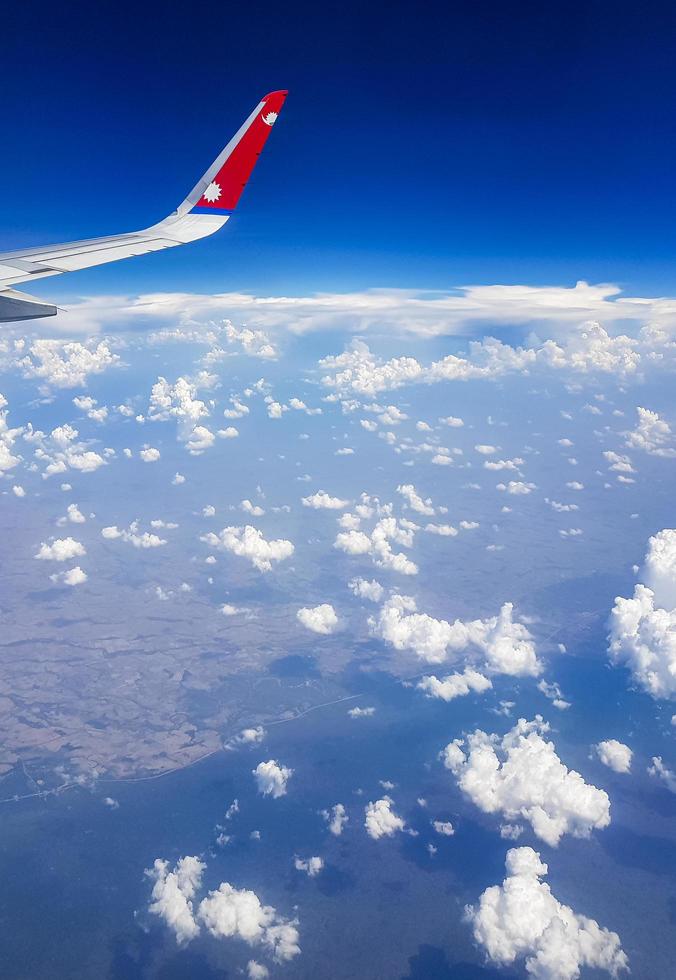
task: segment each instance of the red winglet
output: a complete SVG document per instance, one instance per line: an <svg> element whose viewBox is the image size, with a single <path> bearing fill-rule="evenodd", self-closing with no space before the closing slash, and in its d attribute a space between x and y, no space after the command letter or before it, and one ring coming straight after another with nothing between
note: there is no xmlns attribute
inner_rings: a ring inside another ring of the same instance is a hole
<svg viewBox="0 0 676 980"><path fill-rule="evenodd" d="M261 108L230 154L220 170L209 184L197 204L198 208L210 208L220 210L233 210L236 205L283 105L288 92L284 89L270 93L263 98Z"/></svg>

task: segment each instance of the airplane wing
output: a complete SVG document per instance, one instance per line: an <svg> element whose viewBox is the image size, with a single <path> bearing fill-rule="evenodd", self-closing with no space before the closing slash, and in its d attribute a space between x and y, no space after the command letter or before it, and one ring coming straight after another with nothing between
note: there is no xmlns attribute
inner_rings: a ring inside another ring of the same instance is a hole
<svg viewBox="0 0 676 980"><path fill-rule="evenodd" d="M95 266L184 244L213 234L225 224L235 207L282 107L287 94L284 90L265 95L186 198L174 212L158 223L140 231L64 244L0 253L0 322L56 315L56 307L45 301L17 291L14 285Z"/></svg>

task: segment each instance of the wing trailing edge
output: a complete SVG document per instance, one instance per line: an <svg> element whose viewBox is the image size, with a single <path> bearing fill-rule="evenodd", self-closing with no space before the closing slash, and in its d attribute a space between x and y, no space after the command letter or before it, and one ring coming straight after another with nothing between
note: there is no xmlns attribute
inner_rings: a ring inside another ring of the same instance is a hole
<svg viewBox="0 0 676 980"><path fill-rule="evenodd" d="M5 289L0 291L0 321L6 322L53 316L57 315L57 307L46 301L12 289Z"/></svg>

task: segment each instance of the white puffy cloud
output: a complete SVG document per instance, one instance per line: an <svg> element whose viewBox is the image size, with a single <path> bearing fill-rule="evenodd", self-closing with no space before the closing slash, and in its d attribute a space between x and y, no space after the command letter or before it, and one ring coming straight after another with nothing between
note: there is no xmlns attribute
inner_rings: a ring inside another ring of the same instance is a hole
<svg viewBox="0 0 676 980"><path fill-rule="evenodd" d="M632 754L632 750L625 744L613 739L602 741L595 746L596 752L601 762L608 767L618 773L629 773L631 768Z"/></svg>
<svg viewBox="0 0 676 980"><path fill-rule="evenodd" d="M456 833L452 823L449 821L432 820L432 826L436 833L442 836L452 836Z"/></svg>
<svg viewBox="0 0 676 980"><path fill-rule="evenodd" d="M307 859L302 859L296 856L293 863L296 870L306 873L310 877L315 877L324 869L324 862L322 858L318 856L314 856Z"/></svg>
<svg viewBox="0 0 676 980"><path fill-rule="evenodd" d="M0 474L8 471L20 463L20 457L13 455L12 448L16 440L23 430L19 428L10 429L7 422L8 412L5 410L8 403L4 396L0 393Z"/></svg>
<svg viewBox="0 0 676 980"><path fill-rule="evenodd" d="M374 602L380 602L384 593L383 586L375 580L367 580L360 577L350 579L348 586L354 595L368 600Z"/></svg>
<svg viewBox="0 0 676 980"><path fill-rule="evenodd" d="M28 354L19 361L25 377L43 379L50 387L71 388L86 385L89 376L99 374L120 362L119 356L111 352L108 341L101 341L96 345L92 342L84 343L51 339L37 339L32 342Z"/></svg>
<svg viewBox="0 0 676 980"><path fill-rule="evenodd" d="M222 882L218 889L211 891L200 903L198 913L200 921L211 935L217 938L238 938L252 946L261 946L278 962L289 961L300 953L298 923L281 917L273 907L262 905L256 893L248 889L238 889L227 882Z"/></svg>
<svg viewBox="0 0 676 980"><path fill-rule="evenodd" d="M503 483L496 484L499 491L505 492L511 495L527 495L537 488L535 484L522 481L509 481L507 484Z"/></svg>
<svg viewBox="0 0 676 980"><path fill-rule="evenodd" d="M338 624L338 618L332 605L326 603L313 607L304 607L298 610L296 616L297 620L310 631L323 635L329 635L334 632Z"/></svg>
<svg viewBox="0 0 676 980"><path fill-rule="evenodd" d="M673 345L666 335L647 327L635 338L622 335L613 337L597 322L588 322L568 332L562 345L551 339L534 348L513 347L491 337L470 343L467 356L453 354L425 366L411 356L396 357L386 361L377 358L363 341L354 341L342 354L323 358L318 364L328 372L321 378L324 385L344 395L354 394L370 397L413 383L430 384L445 381L492 380L511 373L532 373L535 369L582 374L611 374L621 377L634 375L645 361L646 366L655 361L654 354L657 347L673 357Z"/></svg>
<svg viewBox="0 0 676 980"><path fill-rule="evenodd" d="M391 541L408 548L412 547L417 526L411 522L392 517L392 504L381 504L379 500L366 494L361 494L361 502L355 508L355 514L344 514L339 523L349 529L338 533L334 543L335 548L351 555L368 555L376 566L389 569L405 575L413 575L418 573L418 566L402 552L393 552ZM374 517L378 518L370 533L360 529L361 520Z"/></svg>
<svg viewBox="0 0 676 980"><path fill-rule="evenodd" d="M193 378L180 376L173 384L161 375L152 387L147 415L149 421L164 421L174 418L177 423L177 436L179 441L184 443L188 452L195 456L200 455L215 443L215 434L204 425L200 424L200 420L210 415L209 407L205 402L197 397L198 383L207 386L211 383L211 377L203 372Z"/></svg>
<svg viewBox="0 0 676 980"><path fill-rule="evenodd" d="M666 529L649 539L643 575L654 588L638 583L631 598L616 597L609 621L609 656L613 663L627 666L631 671L634 681L655 698L674 698L676 694L676 530Z"/></svg>
<svg viewBox="0 0 676 980"><path fill-rule="evenodd" d="M543 679L538 682L537 687L540 692L552 702L553 706L560 710L566 710L571 707L571 702L565 700L559 684L556 682L548 682Z"/></svg>
<svg viewBox="0 0 676 980"><path fill-rule="evenodd" d="M329 831L335 836L341 836L344 828L349 819L346 813L345 807L342 803L338 803L329 810L322 810L321 815L328 825Z"/></svg>
<svg viewBox="0 0 676 980"><path fill-rule="evenodd" d="M304 507L315 509L319 509L338 510L343 509L349 504L349 500L344 500L338 497L330 496L326 491L319 491L311 495L302 498L302 503Z"/></svg>
<svg viewBox="0 0 676 980"><path fill-rule="evenodd" d="M34 453L36 460L44 465L43 479L47 479L53 475L63 473L70 469L85 473L93 472L107 463L99 453L87 448L86 443L78 442L79 431L68 424L54 428L49 434L34 429L29 422L22 437L28 443L36 446Z"/></svg>
<svg viewBox="0 0 676 980"><path fill-rule="evenodd" d="M625 433L625 443L628 448L640 450L652 455L672 458L676 456L676 449L673 445L673 434L668 423L655 412L642 407L637 407L637 424L635 429Z"/></svg>
<svg viewBox="0 0 676 980"><path fill-rule="evenodd" d="M412 484L406 484L397 486L396 490L407 502L409 508L418 513L427 516L434 516L435 509L430 498L423 499L418 493Z"/></svg>
<svg viewBox="0 0 676 980"><path fill-rule="evenodd" d="M74 567L64 572L52 574L49 579L54 582L61 582L66 585L72 587L82 584L87 581L88 576L79 565Z"/></svg>
<svg viewBox="0 0 676 980"><path fill-rule="evenodd" d="M39 550L34 557L39 560L51 560L61 562L86 555L85 547L79 542L69 536L62 539L52 539L51 543L42 542Z"/></svg>
<svg viewBox="0 0 676 980"><path fill-rule="evenodd" d="M267 980L270 974L268 968L264 965L254 960L250 960L247 964L247 976L248 980Z"/></svg>
<svg viewBox="0 0 676 980"><path fill-rule="evenodd" d="M109 410L107 406L101 406L97 407L98 403L97 400L90 396L77 396L72 399L74 406L86 414L88 418L96 422L101 423L105 422L109 414Z"/></svg>
<svg viewBox="0 0 676 980"><path fill-rule="evenodd" d="M443 537L454 537L458 535L458 530L454 526L447 524L440 524L428 523L424 529L426 532Z"/></svg>
<svg viewBox="0 0 676 980"><path fill-rule="evenodd" d="M529 847L511 848L506 855L506 877L502 884L487 888L480 897L478 905L466 908L466 917L472 925L475 939L493 963L504 967L524 958L527 973L539 980L577 980L583 967L604 970L614 977L628 968L628 959L621 947L618 935L561 903L552 895L549 885L540 880L549 872L538 852Z"/></svg>
<svg viewBox="0 0 676 980"><path fill-rule="evenodd" d="M243 499L240 504L240 509L254 517L259 517L265 515L265 510L258 505L254 505L249 499Z"/></svg>
<svg viewBox="0 0 676 980"><path fill-rule="evenodd" d="M151 463L159 460L161 455L159 449L152 447L146 447L139 452L139 455L143 462L147 463Z"/></svg>
<svg viewBox="0 0 676 980"><path fill-rule="evenodd" d="M269 795L275 799L285 795L288 781L293 774L294 770L278 764L274 759L260 763L252 772L256 780L259 793L265 796Z"/></svg>
<svg viewBox="0 0 676 980"><path fill-rule="evenodd" d="M503 738L477 730L463 739L457 739L447 745L442 754L443 763L454 775L460 788L484 813L500 813L511 822L519 818L529 821L536 835L552 846L557 846L562 835L568 833L578 837L588 837L593 829L602 829L610 824L610 800L605 792L585 782L580 774L567 768L558 757L553 743L542 737L550 730L539 715L531 723L522 718Z"/></svg>
<svg viewBox="0 0 676 980"><path fill-rule="evenodd" d="M101 530L101 536L106 540L121 540L132 545L136 548L143 549L156 548L167 544L167 540L159 537L158 535L148 532L143 532L139 533L139 522L134 520L128 529L121 529L114 525L105 527Z"/></svg>
<svg viewBox="0 0 676 980"><path fill-rule="evenodd" d="M384 836L391 837L397 832L405 831L405 821L392 810L393 801L388 795L374 802L369 802L365 808L365 821L364 825L368 835L373 839L379 839Z"/></svg>
<svg viewBox="0 0 676 980"><path fill-rule="evenodd" d="M71 523L86 523L86 518L79 509L78 505L75 503L70 503L67 508L66 518L64 520L64 524L66 520Z"/></svg>
<svg viewBox="0 0 676 980"><path fill-rule="evenodd" d="M216 438L213 432L205 426L198 425L191 429L184 439L185 443L185 447L189 454L195 456L200 455L213 446Z"/></svg>
<svg viewBox="0 0 676 980"><path fill-rule="evenodd" d="M458 697L467 695L472 691L476 693L482 693L491 688L492 684L489 678L467 666L462 673L455 673L440 679L433 675L426 676L417 684L417 688L425 692L428 697L441 699L448 702Z"/></svg>
<svg viewBox="0 0 676 980"><path fill-rule="evenodd" d="M485 656L485 669L493 673L502 673L518 676L538 675L543 667L536 656L534 643L526 626L513 620L513 605L505 602L498 616L467 622L456 620L452 623L418 612L415 600L409 596L393 595L383 604L377 618L372 617L369 622L372 632L399 650L412 650L422 659L430 663L441 663L448 658L449 653L457 653L474 646Z"/></svg>
<svg viewBox="0 0 676 980"><path fill-rule="evenodd" d="M263 726L259 726L252 728L244 728L238 735L234 736L224 743L224 749L231 750L244 745L254 746L263 741L267 733Z"/></svg>
<svg viewBox="0 0 676 980"><path fill-rule="evenodd" d="M193 900L197 891L200 887L206 865L195 856L188 856L180 858L172 871L167 861L156 859L152 868L146 870L145 874L154 881L149 912L162 918L175 935L178 945L185 944L199 934L200 928L193 915Z"/></svg>
<svg viewBox="0 0 676 980"><path fill-rule="evenodd" d="M676 793L676 773L667 767L660 756L652 757L652 765L647 769L648 774L662 781L668 790L673 793Z"/></svg>
<svg viewBox="0 0 676 980"><path fill-rule="evenodd" d="M218 888L209 892L196 908L196 896L201 888L206 864L196 857L187 856L180 859L172 870L167 861L157 859L145 873L154 882L149 909L151 913L160 917L174 933L180 946L197 937L203 927L216 939L237 938L268 953L277 962L285 962L300 954L298 926L297 920L288 920L279 915L274 907L263 905L257 895L249 889L238 889L227 882L222 882ZM266 976L264 972L250 972L250 976Z"/></svg>
<svg viewBox="0 0 676 980"><path fill-rule="evenodd" d="M288 411L288 406L285 405L276 401L272 397L268 397L265 399L267 406L268 416L272 419L278 419L282 418L284 412Z"/></svg>
<svg viewBox="0 0 676 980"><path fill-rule="evenodd" d="M260 571L267 572L271 570L273 563L280 562L290 557L294 552L295 548L291 541L284 539L265 540L261 531L249 524L244 527L226 527L217 534L210 532L205 535L201 536L200 540L214 548L232 553L248 560Z"/></svg>
<svg viewBox="0 0 676 980"><path fill-rule="evenodd" d="M365 717L372 717L375 713L376 709L372 706L362 707L356 707L348 710L348 715L353 719Z"/></svg>
<svg viewBox="0 0 676 980"><path fill-rule="evenodd" d="M664 529L649 539L647 552L645 558L642 577L653 593L655 604L662 608L670 609L676 606L676 529Z"/></svg>
<svg viewBox="0 0 676 980"><path fill-rule="evenodd" d="M485 460L482 467L490 471L501 471L505 470L518 472L520 467L524 466L524 460L518 456L513 459Z"/></svg>
<svg viewBox="0 0 676 980"><path fill-rule="evenodd" d="M264 359L273 359L277 358L277 352L266 334L260 330L255 330L245 327L238 329L227 320L224 324L224 331L226 339L229 345L239 346L243 354Z"/></svg>

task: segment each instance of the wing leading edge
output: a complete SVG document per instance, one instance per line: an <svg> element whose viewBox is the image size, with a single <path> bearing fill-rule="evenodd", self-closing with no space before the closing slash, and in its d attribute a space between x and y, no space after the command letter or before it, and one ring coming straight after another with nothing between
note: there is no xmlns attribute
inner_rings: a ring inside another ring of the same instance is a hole
<svg viewBox="0 0 676 980"><path fill-rule="evenodd" d="M223 227L235 207L283 105L287 94L285 89L265 95L186 198L173 213L158 223L140 231L64 244L0 253L0 322L56 315L56 306L14 290L15 285L67 272L79 270L176 246L207 237Z"/></svg>

